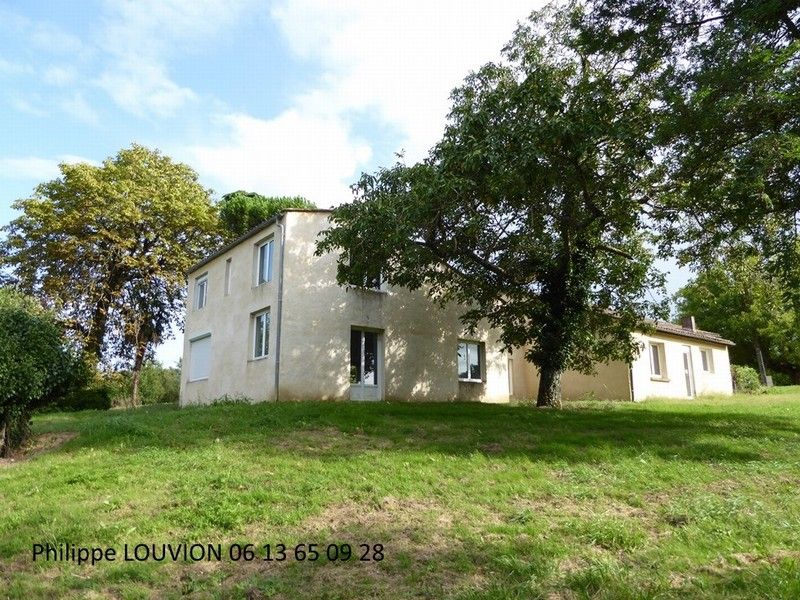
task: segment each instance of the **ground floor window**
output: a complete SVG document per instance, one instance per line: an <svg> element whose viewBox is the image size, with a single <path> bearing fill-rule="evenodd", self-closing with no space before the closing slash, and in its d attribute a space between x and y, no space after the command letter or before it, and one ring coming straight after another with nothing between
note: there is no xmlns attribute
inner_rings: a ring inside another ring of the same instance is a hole
<svg viewBox="0 0 800 600"><path fill-rule="evenodd" d="M478 342L460 341L458 345L457 359L458 365L458 377L460 381L478 382L482 381L482 357L483 353L482 348L483 344Z"/></svg>
<svg viewBox="0 0 800 600"><path fill-rule="evenodd" d="M269 310L268 310L253 315L254 323L254 347L253 358L262 358L268 356L269 346L269 337L270 317Z"/></svg>
<svg viewBox="0 0 800 600"><path fill-rule="evenodd" d="M350 384L374 385L378 384L377 376L378 354L378 333L364 330L352 329L350 344Z"/></svg>
<svg viewBox="0 0 800 600"><path fill-rule="evenodd" d="M650 358L651 376L659 378L666 378L665 359L664 345L660 343L650 343L649 349Z"/></svg>
<svg viewBox="0 0 800 600"><path fill-rule="evenodd" d="M189 352L189 381L197 381L209 378L211 359L211 336L207 335L190 341Z"/></svg>
<svg viewBox="0 0 800 600"><path fill-rule="evenodd" d="M702 367L705 372L714 373L713 356L711 349L705 349L701 349L700 352L702 363Z"/></svg>

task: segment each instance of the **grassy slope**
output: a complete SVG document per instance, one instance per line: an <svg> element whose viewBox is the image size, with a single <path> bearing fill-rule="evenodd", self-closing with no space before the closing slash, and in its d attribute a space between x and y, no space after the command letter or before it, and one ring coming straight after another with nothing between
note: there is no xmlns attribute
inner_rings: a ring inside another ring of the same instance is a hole
<svg viewBox="0 0 800 600"><path fill-rule="evenodd" d="M165 406L122 412L44 415L35 421L36 432L75 431L81 435L58 450L0 470L0 597L151 597L413 597L499 598L564 597L800 597L800 388L791 393L720 400L582 406L558 412L474 404L326 404L232 405L180 410ZM114 545L183 540L205 542L383 542L387 558L379 563L113 563L98 567L30 563L32 542Z"/></svg>

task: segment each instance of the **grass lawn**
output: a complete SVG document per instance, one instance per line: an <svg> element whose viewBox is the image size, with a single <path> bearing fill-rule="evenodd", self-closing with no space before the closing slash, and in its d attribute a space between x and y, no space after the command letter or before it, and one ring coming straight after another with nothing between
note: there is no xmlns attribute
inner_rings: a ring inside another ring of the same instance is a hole
<svg viewBox="0 0 800 600"><path fill-rule="evenodd" d="M219 598L632 598L669 597L800 598L800 387L778 394L678 402L654 401L638 404L583 404L557 412L518 407L466 404L357 404L287 403L183 409L161 406L125 411L47 414L34 420L37 434L77 433L61 447L0 468L0 597L176 598L185 596ZM122 560L122 545L180 543L222 544L224 561L128 562ZM119 560L95 565L32 561L33 543L115 547ZM259 560L232 562L226 556L232 543L254 543ZM324 554L330 543L352 545L350 561L329 561ZM286 544L287 561L262 561L263 544ZM318 543L319 561L295 560L293 549L298 544ZM383 560L360 561L360 543L383 547Z"/></svg>

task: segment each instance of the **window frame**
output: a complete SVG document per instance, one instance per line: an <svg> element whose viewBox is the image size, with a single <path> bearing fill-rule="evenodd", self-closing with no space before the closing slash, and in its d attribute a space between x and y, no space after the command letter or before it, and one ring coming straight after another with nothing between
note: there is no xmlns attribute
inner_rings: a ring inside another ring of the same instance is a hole
<svg viewBox="0 0 800 600"><path fill-rule="evenodd" d="M187 378L187 382L191 383L209 380L210 375L212 358L211 356L213 349L211 345L211 333L206 333L194 337L189 340L189 361ZM209 349L208 371L205 376L192 378L195 363L193 362L195 354L195 350L193 350L193 344L194 344L208 339Z"/></svg>
<svg viewBox="0 0 800 600"><path fill-rule="evenodd" d="M274 245L274 236L270 236L256 244L256 286L264 285L271 282L273 277ZM263 249L269 246L266 278L262 280L263 268Z"/></svg>
<svg viewBox="0 0 800 600"><path fill-rule="evenodd" d="M650 369L650 376L652 380L664 381L668 380L666 364L666 359L665 346L663 342L656 342L650 341L648 344L648 349ZM654 350L658 365L658 372L655 371Z"/></svg>
<svg viewBox="0 0 800 600"><path fill-rule="evenodd" d="M252 360L261 360L269 357L270 346L269 342L270 328L271 324L270 309L266 308L250 315L253 326L252 328L251 353ZM264 333L260 349L257 348L258 338L258 321L264 317ZM259 349L263 354L256 354Z"/></svg>
<svg viewBox="0 0 800 600"><path fill-rule="evenodd" d="M231 290L232 264L232 258L227 258L225 265L224 297L230 296Z"/></svg>
<svg viewBox="0 0 800 600"><path fill-rule="evenodd" d="M459 339L456 356L457 361L456 368L458 381L466 383L484 383L485 379L484 372L484 367L485 353L484 342L473 340ZM470 345L476 348L478 360L478 368L481 376L477 379L470 377L470 369L471 365L470 360ZM462 378L458 368L458 358L460 349L463 344L465 347L465 356L468 378Z"/></svg>
<svg viewBox="0 0 800 600"><path fill-rule="evenodd" d="M201 310L207 306L208 298L208 271L195 279L195 287L194 310ZM202 288L203 291L201 295L198 291Z"/></svg>
<svg viewBox="0 0 800 600"><path fill-rule="evenodd" d="M381 385L380 373L381 365L380 357L381 347L380 332L369 329L364 329L356 327L352 327L350 341L351 345L350 354L350 385L375 388ZM367 362L367 334L373 335L375 343L374 352L374 357L375 361L374 368L371 372L374 382L370 383L366 382L365 377ZM358 335L359 352L358 363L359 375L357 381L353 381L352 370L353 364L353 357L352 346L354 333Z"/></svg>
<svg viewBox="0 0 800 600"><path fill-rule="evenodd" d="M701 365L703 372L714 374L715 372L713 354L712 348L700 348L701 361Z"/></svg>

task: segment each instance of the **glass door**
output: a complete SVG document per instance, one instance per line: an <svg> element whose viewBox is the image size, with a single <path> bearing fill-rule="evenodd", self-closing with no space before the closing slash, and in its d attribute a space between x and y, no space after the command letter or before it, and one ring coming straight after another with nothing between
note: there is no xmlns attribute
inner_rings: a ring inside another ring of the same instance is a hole
<svg viewBox="0 0 800 600"><path fill-rule="evenodd" d="M691 354L691 350L689 346L685 346L683 350L683 361L685 380L687 396L690 398L694 397L695 393L694 377L693 372Z"/></svg>
<svg viewBox="0 0 800 600"><path fill-rule="evenodd" d="M350 340L350 394L351 400L381 400L382 354L381 334L377 332L358 329L352 329Z"/></svg>

